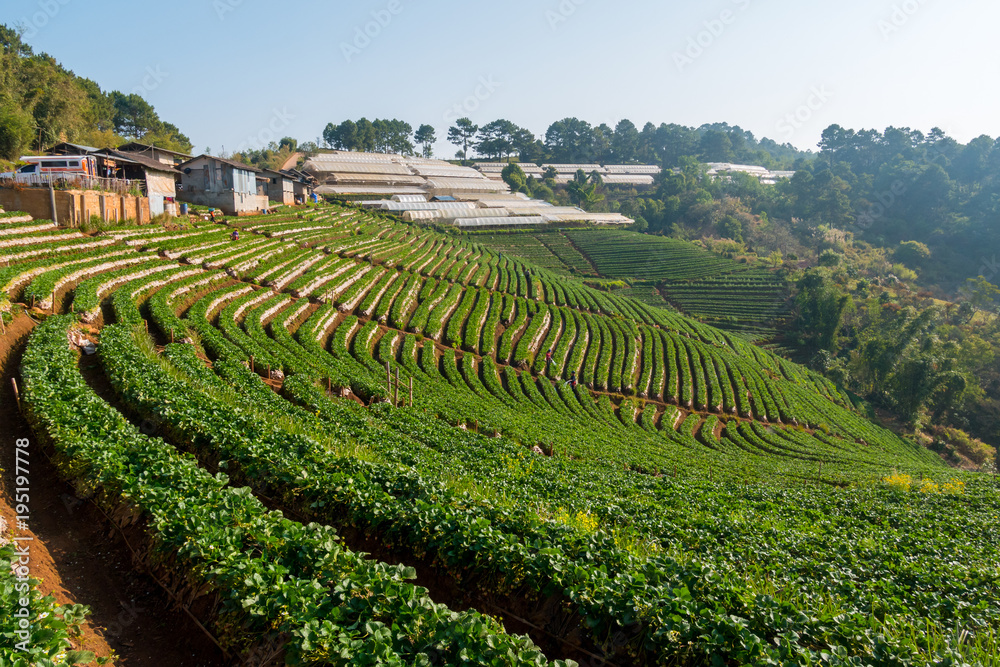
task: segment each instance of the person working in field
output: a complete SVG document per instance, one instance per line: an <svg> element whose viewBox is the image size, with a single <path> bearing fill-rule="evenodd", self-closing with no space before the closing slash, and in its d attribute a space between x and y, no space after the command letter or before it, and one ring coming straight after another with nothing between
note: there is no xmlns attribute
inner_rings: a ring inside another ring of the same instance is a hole
<svg viewBox="0 0 1000 667"><path fill-rule="evenodd" d="M231 240L234 241L238 241L239 239L239 231L238 229L234 229L231 234Z"/></svg>
<svg viewBox="0 0 1000 667"><path fill-rule="evenodd" d="M546 367L545 365L546 372L548 371L553 359L553 354L550 348L546 353L545 359L546 361Z"/></svg>

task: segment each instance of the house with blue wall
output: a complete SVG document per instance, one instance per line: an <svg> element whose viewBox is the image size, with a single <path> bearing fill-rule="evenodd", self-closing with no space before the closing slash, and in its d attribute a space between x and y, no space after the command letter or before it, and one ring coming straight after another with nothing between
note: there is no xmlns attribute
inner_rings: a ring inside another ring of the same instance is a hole
<svg viewBox="0 0 1000 667"><path fill-rule="evenodd" d="M252 215L260 213L268 207L268 196L258 194L257 179L260 170L249 165L223 158L203 154L182 163L179 167L181 174L181 184L176 197L181 201L218 208L228 215Z"/></svg>

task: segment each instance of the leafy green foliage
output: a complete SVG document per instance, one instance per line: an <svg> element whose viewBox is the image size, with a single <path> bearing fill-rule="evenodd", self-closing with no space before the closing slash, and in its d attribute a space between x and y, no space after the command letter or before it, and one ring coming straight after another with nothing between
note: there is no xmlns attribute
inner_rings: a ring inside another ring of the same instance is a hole
<svg viewBox="0 0 1000 667"><path fill-rule="evenodd" d="M360 215L342 223L335 207L303 222L260 223L256 236L286 231L291 244L327 244L330 258L304 247L251 261L198 230L142 243L221 262L235 274L270 284L252 286L218 270L139 277L109 287L115 324L101 330L101 362L121 404L157 425L167 442L143 436L82 382L65 339L70 318L54 316L38 327L25 358L26 390L34 427L53 440L70 476L82 476L109 507L127 497L150 526L150 552L195 590L215 591L221 597L213 627L240 653L271 632L288 636L288 654L305 662L348 664L369 655L374 664L543 663L538 649L474 612L456 615L404 580L413 573L362 558L339 543L334 527L428 562L435 576L485 599L515 599L552 635L575 631L617 664L929 664L947 660L974 664L995 653L1000 597L993 583L1000 521L996 488L980 475L954 472L932 453L869 422L865 406L818 374L693 319L488 251L478 244ZM886 308L886 321L899 329L892 348L871 344L871 364L886 391L904 398L893 383L918 374L934 390L918 400L936 404L958 386L928 336L933 320ZM66 255L55 253L44 261L28 259L3 270L8 293L55 268ZM96 281L129 277L86 258L79 285L81 304L98 300ZM197 342L157 348L142 333L145 314L161 332L180 325ZM413 407L391 406L385 367L414 385ZM295 523L263 509L253 493L264 495L312 524ZM890 482L897 472L921 481L904 491ZM388 327L412 308L408 332ZM286 376L263 380L265 360ZM100 252L120 252L123 240Z"/></svg>
<svg viewBox="0 0 1000 667"><path fill-rule="evenodd" d="M0 157L13 160L30 149L41 150L55 143L66 140L100 147L109 146L115 147L129 139L137 139L169 149L187 152L191 149L190 141L174 125L162 121L152 107L140 95L115 92L106 93L92 81L78 77L43 53L35 54L15 30L5 25L0 25L0 120Z"/></svg>

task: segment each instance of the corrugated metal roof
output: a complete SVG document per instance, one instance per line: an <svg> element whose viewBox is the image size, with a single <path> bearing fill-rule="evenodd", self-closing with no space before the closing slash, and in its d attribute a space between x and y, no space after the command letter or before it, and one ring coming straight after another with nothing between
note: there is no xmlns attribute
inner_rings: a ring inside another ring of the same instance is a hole
<svg viewBox="0 0 1000 667"><path fill-rule="evenodd" d="M130 162L141 165L151 170L174 174L178 174L179 170L170 165L163 163L139 153L124 153L109 149L104 149L95 153L95 155L106 155L116 160Z"/></svg>
<svg viewBox="0 0 1000 667"><path fill-rule="evenodd" d="M203 154L179 164L179 168L182 170L189 164L201 159L207 159L216 161L233 167L241 170L254 172L256 173L261 171L258 168L242 163L224 158L213 156L207 154Z"/></svg>
<svg viewBox="0 0 1000 667"><path fill-rule="evenodd" d="M99 148L66 142L61 142L49 148L46 152L50 154L54 154L63 155L67 154L78 155L82 155L94 152Z"/></svg>
<svg viewBox="0 0 1000 667"><path fill-rule="evenodd" d="M186 158L192 157L191 155L184 153L137 142L129 142L118 147L117 151L124 152L152 152L153 150L170 155Z"/></svg>

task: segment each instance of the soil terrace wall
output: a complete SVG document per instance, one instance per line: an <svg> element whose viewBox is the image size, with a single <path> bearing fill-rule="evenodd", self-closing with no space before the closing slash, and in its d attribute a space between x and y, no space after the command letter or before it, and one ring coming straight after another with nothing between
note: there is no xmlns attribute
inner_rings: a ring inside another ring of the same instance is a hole
<svg viewBox="0 0 1000 667"><path fill-rule="evenodd" d="M56 220L62 225L75 226L95 215L106 221L132 220L140 224L151 221L149 198L90 190L58 190L52 193L46 188L0 188L0 207L9 210L18 210L26 212L36 219ZM54 217L51 203L51 193L55 198L55 215Z"/></svg>

